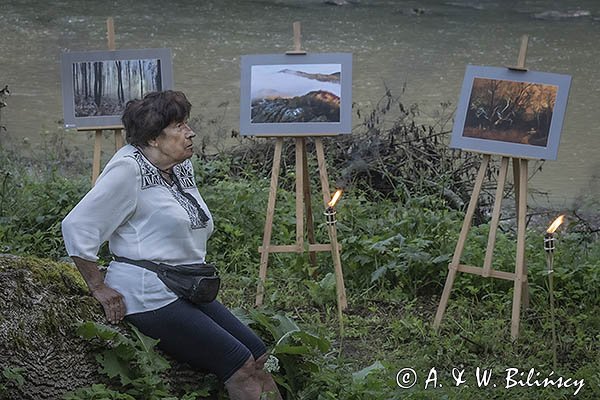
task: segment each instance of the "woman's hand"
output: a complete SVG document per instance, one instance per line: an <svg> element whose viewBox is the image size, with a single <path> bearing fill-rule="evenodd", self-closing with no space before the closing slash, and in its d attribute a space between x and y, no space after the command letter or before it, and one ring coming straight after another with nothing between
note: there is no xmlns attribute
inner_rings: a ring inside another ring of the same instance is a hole
<svg viewBox="0 0 600 400"><path fill-rule="evenodd" d="M125 306L123 296L115 290L103 284L101 286L92 290L92 296L101 303L108 321L113 324L116 324L122 321L125 315Z"/></svg>
<svg viewBox="0 0 600 400"><path fill-rule="evenodd" d="M111 324L116 324L122 321L125 315L126 309L123 297L120 293L104 284L103 277L98 268L97 263L74 256L72 258L81 274L86 282L90 290L93 297L100 302L104 310L107 319Z"/></svg>

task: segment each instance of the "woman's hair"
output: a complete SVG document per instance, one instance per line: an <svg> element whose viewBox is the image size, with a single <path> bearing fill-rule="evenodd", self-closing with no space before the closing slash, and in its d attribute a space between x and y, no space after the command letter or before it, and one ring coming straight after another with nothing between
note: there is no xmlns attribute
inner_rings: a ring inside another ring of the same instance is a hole
<svg viewBox="0 0 600 400"><path fill-rule="evenodd" d="M165 128L173 122L181 122L189 118L191 108L191 104L187 99L183 92L170 90L158 92L149 92L141 99L130 100L126 105L125 109L122 116L122 120L126 133L126 139L129 144L135 145L146 146L150 140L154 139L160 135Z"/></svg>

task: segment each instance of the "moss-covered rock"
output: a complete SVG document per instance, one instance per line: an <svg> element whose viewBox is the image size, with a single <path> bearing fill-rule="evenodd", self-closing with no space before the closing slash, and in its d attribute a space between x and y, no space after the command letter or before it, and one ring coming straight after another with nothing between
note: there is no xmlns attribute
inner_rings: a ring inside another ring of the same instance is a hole
<svg viewBox="0 0 600 400"><path fill-rule="evenodd" d="M0 371L5 367L22 368L25 382L20 388L13 385L3 395L7 400L60 399L66 393L75 389L98 383L111 383L98 372L98 364L95 358L98 348L77 335L76 328L83 321L106 323L100 304L91 296L84 281L73 264L56 262L32 257L21 257L0 254ZM172 366L166 379L177 392L202 380L197 372L168 359ZM125 326L118 326L123 333L127 333Z"/></svg>
<svg viewBox="0 0 600 400"><path fill-rule="evenodd" d="M73 265L34 258L24 258L7 255L0 255L0 365L24 368L25 384L7 395L9 399L47 399L58 398L67 391L100 380L97 371L97 364L89 349L89 344L75 334L75 328L78 322L86 320L102 321L103 317L99 306L93 298L89 296L86 285Z"/></svg>

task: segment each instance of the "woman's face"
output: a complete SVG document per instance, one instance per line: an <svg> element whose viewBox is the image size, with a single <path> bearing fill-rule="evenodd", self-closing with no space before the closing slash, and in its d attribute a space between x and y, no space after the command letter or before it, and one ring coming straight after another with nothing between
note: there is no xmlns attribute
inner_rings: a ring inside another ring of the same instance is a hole
<svg viewBox="0 0 600 400"><path fill-rule="evenodd" d="M165 158L170 160L175 163L179 163L189 158L193 155L193 144L192 139L196 135L188 125L186 120L181 122L173 122L165 128L161 134L155 139L157 149Z"/></svg>

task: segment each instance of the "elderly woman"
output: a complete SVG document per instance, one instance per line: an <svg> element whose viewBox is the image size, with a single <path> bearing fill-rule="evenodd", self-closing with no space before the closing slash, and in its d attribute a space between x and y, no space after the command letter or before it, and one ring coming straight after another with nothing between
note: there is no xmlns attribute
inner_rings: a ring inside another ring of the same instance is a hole
<svg viewBox="0 0 600 400"><path fill-rule="evenodd" d="M63 221L62 227L66 248L87 283L92 295L100 302L109 322L118 324L124 317L145 334L160 340L159 347L176 359L198 369L212 372L224 381L231 399L260 399L262 393L271 393L273 398L282 399L272 377L262 369L267 357L265 344L218 301L197 305L180 298L167 287L155 273L134 263L112 261L104 278L97 267L97 253L102 243L108 240L111 253L121 260L141 260L172 265L203 263L206 255L206 243L213 230L213 219L195 184L192 163L194 131L186 124L192 106L182 92L173 91L148 93L143 99L129 101L122 117L128 144L118 151L107 165L94 186Z"/></svg>

